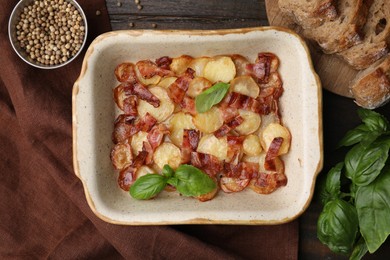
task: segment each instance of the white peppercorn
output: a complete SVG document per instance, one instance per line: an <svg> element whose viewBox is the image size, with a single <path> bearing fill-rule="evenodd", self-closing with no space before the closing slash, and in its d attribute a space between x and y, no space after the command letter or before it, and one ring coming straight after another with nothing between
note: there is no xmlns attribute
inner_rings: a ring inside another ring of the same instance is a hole
<svg viewBox="0 0 390 260"><path fill-rule="evenodd" d="M25 50L31 60L43 64L50 65L59 64L67 61L80 50L85 34L85 25L81 15L75 6L66 0L35 0L29 5L24 7L15 26L16 32L16 37L19 42L20 47Z"/></svg>

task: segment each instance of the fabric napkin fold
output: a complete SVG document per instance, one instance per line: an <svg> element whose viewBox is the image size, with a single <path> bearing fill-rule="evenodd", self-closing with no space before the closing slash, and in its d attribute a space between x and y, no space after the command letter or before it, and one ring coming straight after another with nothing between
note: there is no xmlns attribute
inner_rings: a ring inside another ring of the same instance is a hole
<svg viewBox="0 0 390 260"><path fill-rule="evenodd" d="M171 226L125 226L109 224L96 217L87 204L81 182L74 174L72 160L72 87L78 76L86 47L83 54L70 64L62 68L53 70L43 70L31 67L22 61L14 52L8 40L8 31L6 26L1 26L0 43L0 188L0 259L41 259L45 258L58 259L129 259L296 259L298 254L298 221L276 226L185 225ZM109 18L104 0L78 0L86 14L89 27L88 44L98 35L110 30ZM0 4L0 19L2 25L6 25L12 10L18 1L14 0Z"/></svg>

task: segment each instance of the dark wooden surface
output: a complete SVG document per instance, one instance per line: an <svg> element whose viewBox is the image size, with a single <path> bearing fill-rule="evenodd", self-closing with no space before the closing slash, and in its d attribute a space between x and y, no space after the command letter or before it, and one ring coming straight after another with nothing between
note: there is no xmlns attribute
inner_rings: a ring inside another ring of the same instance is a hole
<svg viewBox="0 0 390 260"><path fill-rule="evenodd" d="M268 25L264 0L156 0L140 0L141 9L138 9L134 0L106 0L108 10L113 30L134 29L218 29L263 26ZM336 151L336 144L348 130L360 123L356 113L357 106L349 99L324 91L323 96L324 153L324 168L320 175L318 180L335 164L341 160L344 151ZM325 246L320 243L316 236L316 221L321 210L321 206L315 197L307 210L299 219L300 226L299 249L299 259L348 259L333 253ZM373 255L367 255L364 259L387 259L390 255L390 239ZM389 117L390 105L378 110Z"/></svg>

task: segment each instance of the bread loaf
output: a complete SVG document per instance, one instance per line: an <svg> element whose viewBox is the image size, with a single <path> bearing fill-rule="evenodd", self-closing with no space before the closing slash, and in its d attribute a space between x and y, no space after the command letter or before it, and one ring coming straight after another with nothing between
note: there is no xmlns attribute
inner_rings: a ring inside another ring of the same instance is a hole
<svg viewBox="0 0 390 260"><path fill-rule="evenodd" d="M293 18L302 28L307 29L317 27L325 22L334 20L337 16L337 12L336 7L333 0L279 0L278 4L281 11Z"/></svg>
<svg viewBox="0 0 390 260"><path fill-rule="evenodd" d="M330 54L339 52L362 42L362 37L360 33L361 28L363 27L366 21L368 12L368 3L362 0L339 0L337 5L338 17L334 20L325 22L318 27L302 30L305 37L316 41L323 50L326 53Z"/></svg>
<svg viewBox="0 0 390 260"><path fill-rule="evenodd" d="M388 43L390 40L390 4L389 0L375 0L370 7L367 21L363 28L363 33L365 36L363 42L339 53L338 54L354 68L358 70L365 69L388 53Z"/></svg>
<svg viewBox="0 0 390 260"><path fill-rule="evenodd" d="M350 89L355 99L355 101L358 105L368 109L374 109L387 103L390 99L390 56L389 54L383 58L372 65L368 68L358 73Z"/></svg>

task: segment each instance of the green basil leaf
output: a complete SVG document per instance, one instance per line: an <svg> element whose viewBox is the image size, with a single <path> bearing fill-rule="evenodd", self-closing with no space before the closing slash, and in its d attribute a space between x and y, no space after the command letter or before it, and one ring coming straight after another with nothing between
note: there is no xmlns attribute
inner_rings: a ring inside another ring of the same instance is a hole
<svg viewBox="0 0 390 260"><path fill-rule="evenodd" d="M339 163L329 171L326 177L325 184L322 188L320 192L320 197L323 204L325 204L329 201L336 198L339 198L341 191L340 193L341 183L340 178L344 163Z"/></svg>
<svg viewBox="0 0 390 260"><path fill-rule="evenodd" d="M182 195L187 196L192 196L196 197L207 193L211 191L216 188L216 183L206 174L197 168L193 166L189 165L181 165L176 169L174 177L177 179L175 187Z"/></svg>
<svg viewBox="0 0 390 260"><path fill-rule="evenodd" d="M347 254L351 252L358 232L358 220L356 210L352 205L341 199L336 199L328 202L324 207L319 217L317 224L317 236L321 242L329 247L333 251L337 253Z"/></svg>
<svg viewBox="0 0 390 260"><path fill-rule="evenodd" d="M363 258L364 256L368 251L365 241L362 237L361 237L357 243L356 243L350 256L349 260L359 260Z"/></svg>
<svg viewBox="0 0 390 260"><path fill-rule="evenodd" d="M365 125L360 125L357 127L347 132L346 134L341 140L338 145L338 147L345 146L350 146L355 144L358 143L363 140L365 136L369 133L369 130L367 126Z"/></svg>
<svg viewBox="0 0 390 260"><path fill-rule="evenodd" d="M163 168L161 173L162 173L163 176L168 177L168 178L173 176L174 174L174 170L167 164L165 164Z"/></svg>
<svg viewBox="0 0 390 260"><path fill-rule="evenodd" d="M214 105L219 103L225 96L228 91L230 86L229 84L220 82L207 89L200 94L195 98L195 103L196 109L198 113L202 113L206 112Z"/></svg>
<svg viewBox="0 0 390 260"><path fill-rule="evenodd" d="M370 253L375 252L386 239L390 233L390 167L386 167L374 182L368 185L359 188L356 195L355 204L359 219L360 231L366 242L367 247Z"/></svg>
<svg viewBox="0 0 390 260"><path fill-rule="evenodd" d="M139 178L131 185L130 190L130 194L133 198L143 200L149 199L155 196L162 191L165 187L167 183L167 178L159 174L147 174Z"/></svg>
<svg viewBox="0 0 390 260"><path fill-rule="evenodd" d="M378 113L371 110L365 109L359 109L358 112L359 117L360 117L366 126L372 131L376 131L382 133L386 132L390 127L390 125L387 119L382 115Z"/></svg>
<svg viewBox="0 0 390 260"><path fill-rule="evenodd" d="M385 142L375 142L370 145L366 147L361 144L355 145L347 154L345 160L346 172L346 176L353 181L356 185L361 186L367 185L373 181L378 176L385 164L388 157L389 145Z"/></svg>

